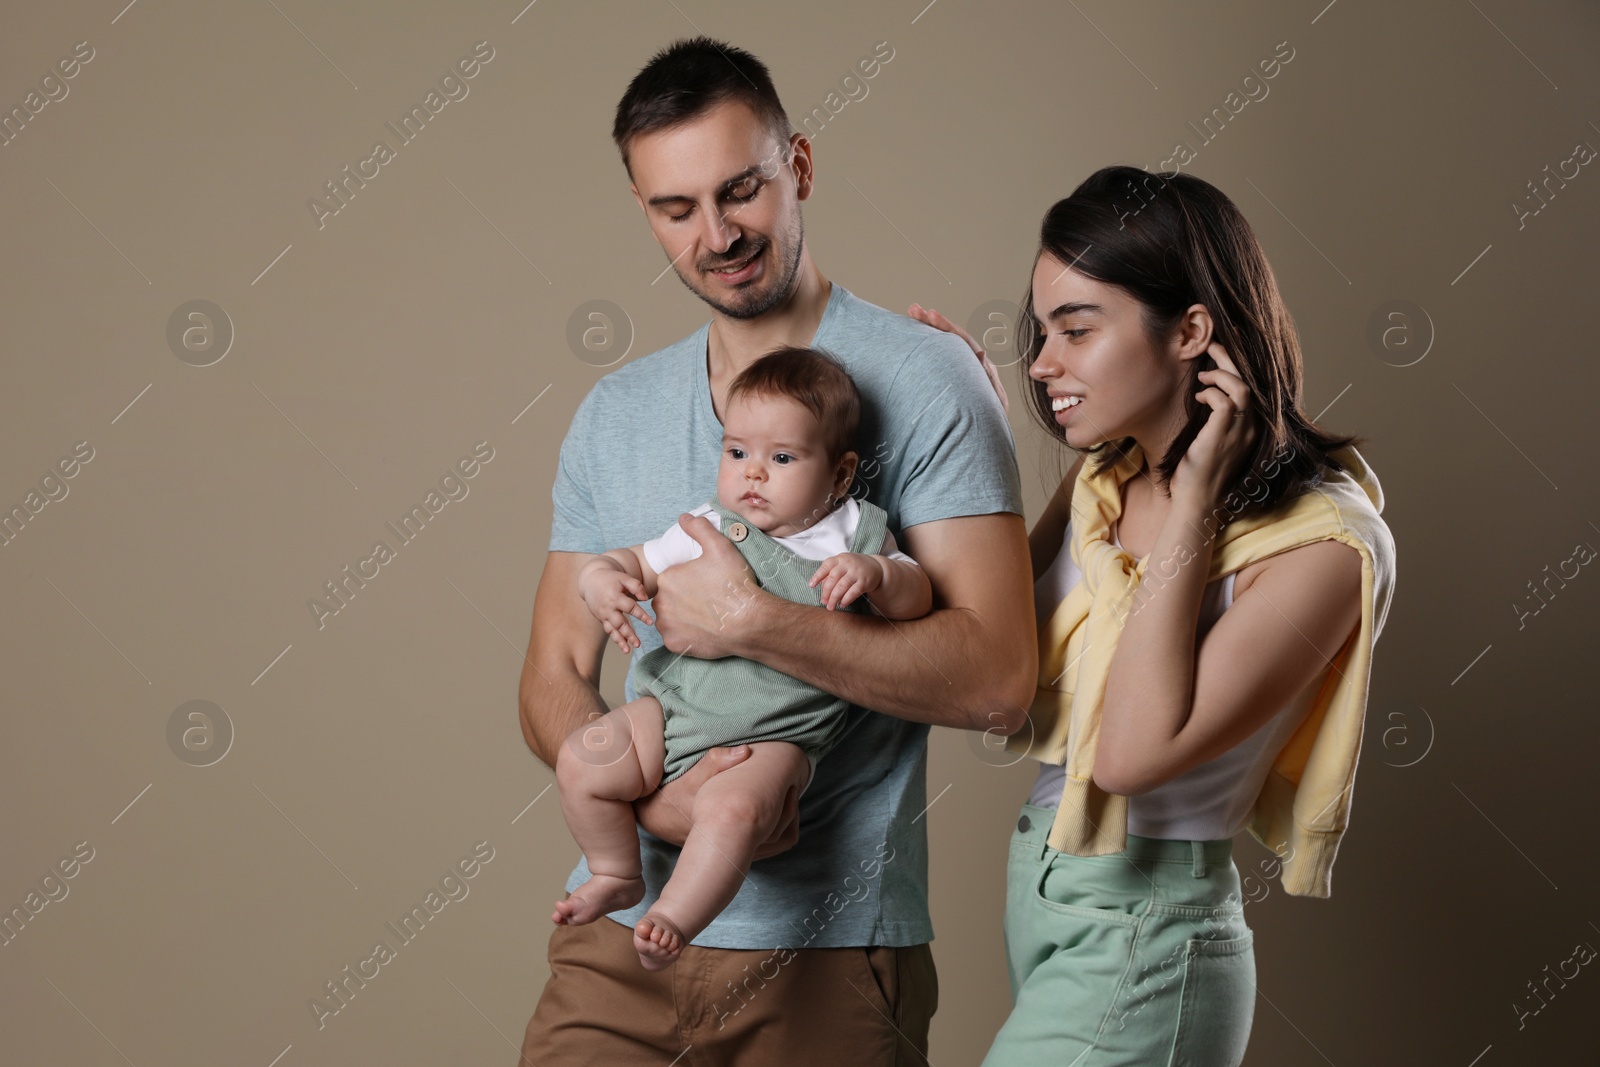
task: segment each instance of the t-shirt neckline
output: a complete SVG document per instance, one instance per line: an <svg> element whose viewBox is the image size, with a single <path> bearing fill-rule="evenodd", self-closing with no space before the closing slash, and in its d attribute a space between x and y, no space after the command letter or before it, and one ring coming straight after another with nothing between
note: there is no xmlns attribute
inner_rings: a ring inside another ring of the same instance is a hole
<svg viewBox="0 0 1600 1067"><path fill-rule="evenodd" d="M697 333L694 347L697 354L695 361L696 397L698 402L705 403L712 419L719 431L724 428L711 401L708 366L709 350L709 331L713 320L707 320ZM829 297L809 347L818 347L825 335L831 332L830 328L848 291L836 281L830 281Z"/></svg>

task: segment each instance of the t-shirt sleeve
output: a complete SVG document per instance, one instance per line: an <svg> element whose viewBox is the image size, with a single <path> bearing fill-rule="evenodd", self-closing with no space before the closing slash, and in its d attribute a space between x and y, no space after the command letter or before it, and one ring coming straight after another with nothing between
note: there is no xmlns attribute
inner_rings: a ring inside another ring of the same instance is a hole
<svg viewBox="0 0 1600 1067"><path fill-rule="evenodd" d="M897 373L889 399L890 418L906 428L898 435L903 444L897 517L900 528L947 518L1002 512L1024 513L1012 430L996 393L971 349L955 335L940 333L927 339L910 354Z"/></svg>
<svg viewBox="0 0 1600 1067"><path fill-rule="evenodd" d="M669 567L698 557L702 552L700 545L675 521L662 535L643 543L642 551L652 570L659 574ZM708 504L703 504L691 510L689 514L706 517L720 531L720 515Z"/></svg>
<svg viewBox="0 0 1600 1067"><path fill-rule="evenodd" d="M587 459L597 445L594 435L596 397L600 387L596 385L579 405L560 447L556 471L551 493L553 507L549 551L566 551L599 554L614 546L605 543L593 494Z"/></svg>

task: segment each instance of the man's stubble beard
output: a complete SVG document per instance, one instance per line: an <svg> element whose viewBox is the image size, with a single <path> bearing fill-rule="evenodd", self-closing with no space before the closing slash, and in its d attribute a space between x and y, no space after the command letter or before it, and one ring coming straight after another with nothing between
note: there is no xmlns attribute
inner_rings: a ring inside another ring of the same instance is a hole
<svg viewBox="0 0 1600 1067"><path fill-rule="evenodd" d="M767 313L790 296L794 288L804 247L803 238L803 219L797 211L792 233L783 234L785 241L792 249L788 262L783 264L779 282L753 303L738 305L729 305L719 301L694 286L681 270L674 270L682 283L695 295L714 309L732 319L744 320L755 319Z"/></svg>

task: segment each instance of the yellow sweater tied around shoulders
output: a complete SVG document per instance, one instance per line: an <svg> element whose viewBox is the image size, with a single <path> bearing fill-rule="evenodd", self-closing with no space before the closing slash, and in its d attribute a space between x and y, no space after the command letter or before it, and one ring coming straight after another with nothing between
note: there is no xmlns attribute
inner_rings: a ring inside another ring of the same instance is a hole
<svg viewBox="0 0 1600 1067"><path fill-rule="evenodd" d="M1278 754L1252 809L1249 832L1282 860L1282 887L1291 895L1328 897L1336 849L1347 825L1363 731L1373 649L1386 617L1395 579L1395 546L1381 513L1384 499L1376 476L1352 446L1332 453L1344 470L1329 473L1321 484L1271 511L1200 531L1216 538L1207 581L1218 579L1273 555L1315 541L1333 539L1353 546L1362 556L1362 610L1359 628L1311 684L1318 688L1304 721ZM1139 472L1143 457L1135 444L1116 466L1096 478L1083 463L1072 493L1070 557L1084 576L1039 627L1040 675L1027 727L1006 739L1006 750L1066 768L1064 792L1047 840L1056 850L1082 856L1113 854L1126 850L1128 798L1099 789L1092 778L1107 676L1122 627L1140 588L1147 560L1137 560L1111 541L1111 528L1121 513L1121 484Z"/></svg>

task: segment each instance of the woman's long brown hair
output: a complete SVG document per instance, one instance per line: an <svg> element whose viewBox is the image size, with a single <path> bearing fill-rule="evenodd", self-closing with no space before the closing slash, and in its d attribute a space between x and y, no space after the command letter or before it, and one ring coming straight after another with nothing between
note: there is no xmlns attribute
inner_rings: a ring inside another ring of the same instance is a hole
<svg viewBox="0 0 1600 1067"><path fill-rule="evenodd" d="M1331 453L1361 439L1321 430L1302 410L1302 355L1297 333L1261 246L1240 211L1222 192L1200 178L1178 172L1154 174L1129 166L1109 166L1095 172L1048 211L1041 226L1039 255L1048 254L1088 277L1123 290L1140 303L1144 327L1154 344L1165 344L1190 305L1204 304L1213 321L1213 338L1229 353L1249 391L1262 429L1255 448L1234 479L1226 521L1271 510L1320 483L1326 472L1342 469ZM1213 410L1195 396L1204 386L1197 374L1216 365L1208 355L1191 361L1185 400L1188 421L1162 457L1148 457L1158 484L1165 490L1185 453ZM1044 330L1032 310L1031 281L1015 334L1025 372L1038 358ZM1131 437L1088 448L1093 475L1101 475L1129 454ZM1029 378L1030 410L1053 436L1064 441L1064 432L1054 420L1045 384Z"/></svg>

